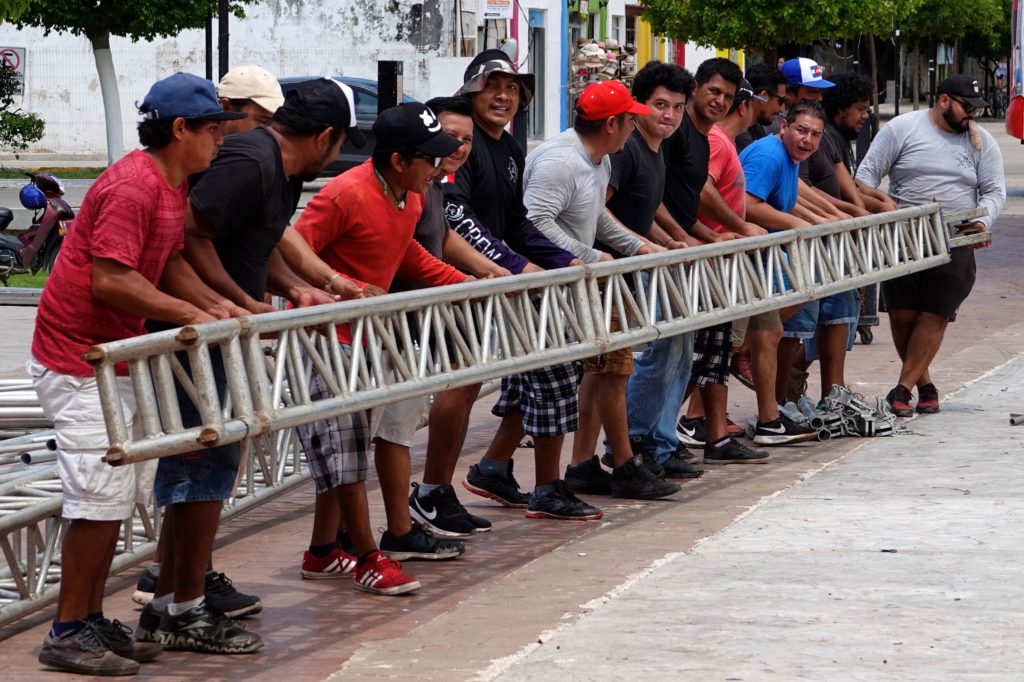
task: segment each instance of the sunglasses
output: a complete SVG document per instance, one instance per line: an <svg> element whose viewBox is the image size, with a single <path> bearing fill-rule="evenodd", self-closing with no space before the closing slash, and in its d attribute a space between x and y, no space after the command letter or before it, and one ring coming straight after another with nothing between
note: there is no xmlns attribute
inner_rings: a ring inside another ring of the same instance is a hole
<svg viewBox="0 0 1024 682"><path fill-rule="evenodd" d="M444 157L437 157L414 153L410 156L413 158L422 159L427 161L431 163L434 168L439 167Z"/></svg>
<svg viewBox="0 0 1024 682"><path fill-rule="evenodd" d="M979 110L977 107L959 98L950 95L949 98L955 102L959 103L965 113L969 115Z"/></svg>

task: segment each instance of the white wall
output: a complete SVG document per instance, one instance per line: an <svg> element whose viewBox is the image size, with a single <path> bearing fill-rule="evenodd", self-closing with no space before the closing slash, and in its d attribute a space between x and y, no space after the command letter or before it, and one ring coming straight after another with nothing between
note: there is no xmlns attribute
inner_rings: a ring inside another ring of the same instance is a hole
<svg viewBox="0 0 1024 682"><path fill-rule="evenodd" d="M257 64L280 76L339 74L376 79L378 59L403 60L405 92L418 99L454 92L461 83L461 76L470 58L451 58L452 17L448 0L441 1L445 40L437 50L422 51L406 40L394 41L407 19L412 0L399 0L401 11L391 11L386 0L272 0L248 7L246 20L232 19L230 38L231 65ZM102 99L90 46L86 38L31 29L19 31L11 24L0 24L0 46L27 47L26 93L19 105L42 116L48 125L43 139L28 151L70 154L105 154ZM203 31L187 31L173 38L138 43L112 37L111 46L118 76L126 149L137 144L135 102L140 101L153 81L180 70L205 75L205 37ZM560 5L552 0L535 1L532 5L549 8L548 57L557 74L560 15L550 9ZM555 89L547 88L546 97L557 97L557 79L549 78ZM546 127L550 134L557 130L557 105L553 125ZM466 10L474 8L472 0L461 1Z"/></svg>

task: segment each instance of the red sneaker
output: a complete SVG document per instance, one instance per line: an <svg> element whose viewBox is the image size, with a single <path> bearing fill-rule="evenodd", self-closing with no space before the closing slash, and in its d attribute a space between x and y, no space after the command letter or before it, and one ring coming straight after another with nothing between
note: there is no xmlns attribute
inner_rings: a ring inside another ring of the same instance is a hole
<svg viewBox="0 0 1024 682"><path fill-rule="evenodd" d="M732 421L727 414L726 419L726 427L727 433L730 437L737 438L742 437L746 435L746 430Z"/></svg>
<svg viewBox="0 0 1024 682"><path fill-rule="evenodd" d="M918 401L915 408L918 413L925 414L931 414L940 412L939 396L937 388L930 383L923 386L918 387Z"/></svg>
<svg viewBox="0 0 1024 682"><path fill-rule="evenodd" d="M888 402L893 413L898 417L911 417L913 414L913 410L910 404L912 397L910 390L901 384L897 384L897 386L890 391L886 397L886 401Z"/></svg>
<svg viewBox="0 0 1024 682"><path fill-rule="evenodd" d="M308 551L304 552L301 568L301 578L306 579L336 579L350 577L356 569L357 558L339 548L335 548L327 557L317 557Z"/></svg>
<svg viewBox="0 0 1024 682"><path fill-rule="evenodd" d="M420 582L402 573L400 561L389 559L384 552L377 550L370 554L356 569L354 587L358 590L385 595L397 595L413 591L420 588Z"/></svg>
<svg viewBox="0 0 1024 682"><path fill-rule="evenodd" d="M730 364L730 372L738 381L749 389L753 390L754 386L752 374L751 359L749 351L737 352L732 354Z"/></svg>

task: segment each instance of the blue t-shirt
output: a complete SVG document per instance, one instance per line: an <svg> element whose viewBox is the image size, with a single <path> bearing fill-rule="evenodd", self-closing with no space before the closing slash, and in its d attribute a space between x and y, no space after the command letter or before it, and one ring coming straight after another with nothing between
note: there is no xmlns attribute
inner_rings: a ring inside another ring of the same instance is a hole
<svg viewBox="0 0 1024 682"><path fill-rule="evenodd" d="M740 153L740 159L746 179L746 191L764 201L779 211L790 212L796 204L798 190L799 164L791 159L781 140L774 134L753 142Z"/></svg>

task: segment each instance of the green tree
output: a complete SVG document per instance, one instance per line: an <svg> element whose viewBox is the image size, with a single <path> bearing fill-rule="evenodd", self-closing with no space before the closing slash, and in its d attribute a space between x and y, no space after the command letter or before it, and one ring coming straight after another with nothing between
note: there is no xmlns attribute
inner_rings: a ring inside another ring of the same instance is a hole
<svg viewBox="0 0 1024 682"><path fill-rule="evenodd" d="M24 26L40 27L47 31L67 32L87 37L93 49L105 110L108 162L113 164L123 153L122 124L117 81L110 46L110 36L126 37L135 41L175 35L184 30L204 27L208 13L217 13L218 0L101 0L0 0L0 10L6 20ZM257 0L229 0L229 9L236 17L243 17L243 6Z"/></svg>
<svg viewBox="0 0 1024 682"><path fill-rule="evenodd" d="M16 156L18 151L26 149L29 144L42 138L44 127L44 121L35 114L24 112L19 108L14 107L14 100L20 85L20 80L15 70L9 65L5 63L0 63L0 149L9 149L15 152Z"/></svg>
<svg viewBox="0 0 1024 682"><path fill-rule="evenodd" d="M902 19L923 0L823 0L809 5L805 0L682 0L642 0L647 10L645 17L655 32L667 35L675 39L723 48L743 48L760 52L773 52L778 45L793 43L807 44L823 38L841 38L873 33L884 34L891 33L894 21Z"/></svg>

